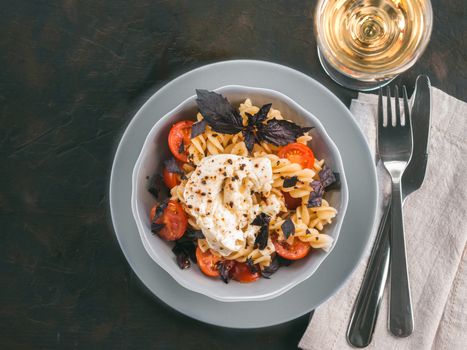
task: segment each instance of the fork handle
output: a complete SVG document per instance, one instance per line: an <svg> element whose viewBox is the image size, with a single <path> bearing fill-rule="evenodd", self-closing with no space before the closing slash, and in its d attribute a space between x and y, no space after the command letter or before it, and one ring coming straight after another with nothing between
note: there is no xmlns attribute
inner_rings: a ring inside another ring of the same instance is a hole
<svg viewBox="0 0 467 350"><path fill-rule="evenodd" d="M402 204L401 183L399 178L399 181L394 181L392 185L391 214L390 249L390 269L389 320L389 328L392 334L399 337L405 337L410 335L413 330L413 318L411 298L405 246L404 227L402 209Z"/></svg>

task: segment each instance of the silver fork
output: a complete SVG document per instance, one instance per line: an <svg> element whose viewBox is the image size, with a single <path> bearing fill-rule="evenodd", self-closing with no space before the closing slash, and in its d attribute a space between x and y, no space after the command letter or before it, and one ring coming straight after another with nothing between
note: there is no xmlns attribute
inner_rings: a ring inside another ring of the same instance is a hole
<svg viewBox="0 0 467 350"><path fill-rule="evenodd" d="M402 119L399 98L399 89L395 85L395 121L393 120L390 100L391 96L390 88L387 86L387 123L384 125L384 115L382 103L382 88L379 92L378 115L378 149L380 157L392 180L391 211L390 254L389 330L396 336L405 337L411 334L413 330L413 317L406 255L403 218L402 211L402 197L401 178L413 153L413 143L410 110L405 85L403 89L403 99L405 124Z"/></svg>

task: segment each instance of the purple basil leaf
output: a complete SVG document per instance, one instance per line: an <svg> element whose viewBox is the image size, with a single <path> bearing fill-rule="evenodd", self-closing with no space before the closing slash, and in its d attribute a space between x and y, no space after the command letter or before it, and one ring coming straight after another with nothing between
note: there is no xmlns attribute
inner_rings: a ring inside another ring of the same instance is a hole
<svg viewBox="0 0 467 350"><path fill-rule="evenodd" d="M310 184L314 192L321 196L324 194L324 188L321 182L316 180L314 182L313 180Z"/></svg>
<svg viewBox="0 0 467 350"><path fill-rule="evenodd" d="M232 106L228 101L228 100L221 95L211 91L198 89L196 90L197 96L196 101L200 112L207 123L216 132L228 134L235 134L243 130L243 120L237 109Z"/></svg>
<svg viewBox="0 0 467 350"><path fill-rule="evenodd" d="M291 235L295 233L295 226L293 222L289 216L282 224L281 227L285 237L286 237L286 239Z"/></svg>
<svg viewBox="0 0 467 350"><path fill-rule="evenodd" d="M184 174L183 170L180 167L176 160L172 157L164 161L164 165L167 171L170 173Z"/></svg>
<svg viewBox="0 0 467 350"><path fill-rule="evenodd" d="M158 198L159 197L160 189L159 189L155 187L151 186L148 188L148 192L152 194L155 198Z"/></svg>
<svg viewBox="0 0 467 350"><path fill-rule="evenodd" d="M152 221L154 223L161 217L164 211L167 207L168 203L168 199L167 199L163 201L156 207L155 215Z"/></svg>
<svg viewBox="0 0 467 350"><path fill-rule="evenodd" d="M232 271L233 264L227 263L229 264L225 264L223 261L219 261L216 266L220 274L220 277L225 284L229 283L229 282L232 277Z"/></svg>
<svg viewBox="0 0 467 350"><path fill-rule="evenodd" d="M185 152L185 147L183 139L182 140L180 144L178 149L178 153L182 154L183 153Z"/></svg>
<svg viewBox="0 0 467 350"><path fill-rule="evenodd" d="M254 264L253 259L250 257L249 256L246 260L246 264L248 267L251 273L256 273L260 270L256 264Z"/></svg>
<svg viewBox="0 0 467 350"><path fill-rule="evenodd" d="M196 122L192 125L191 132L191 139L192 139L203 133L205 131L206 127L207 124L205 119L201 119L203 120Z"/></svg>
<svg viewBox="0 0 467 350"><path fill-rule="evenodd" d="M153 234L157 234L161 231L160 230L166 225L162 223L158 223L152 222L151 225L151 231Z"/></svg>
<svg viewBox="0 0 467 350"><path fill-rule="evenodd" d="M179 252L182 252L187 256L195 263L197 262L196 255L196 247L197 247L194 241L187 240L183 240L183 236L182 238L176 241L175 240L175 245L172 250L176 256L177 254L178 256Z"/></svg>
<svg viewBox="0 0 467 350"><path fill-rule="evenodd" d="M260 226L269 225L270 219L270 218L267 214L263 213L258 214L251 224L255 226Z"/></svg>
<svg viewBox="0 0 467 350"><path fill-rule="evenodd" d="M309 200L307 206L308 208L321 206L322 202L322 198L324 194L324 187L323 187L321 182L319 181L314 181L310 184L312 188L314 190L310 192Z"/></svg>
<svg viewBox="0 0 467 350"><path fill-rule="evenodd" d="M280 264L279 262L278 255L276 255L272 260L269 266L266 267L262 270L260 272L262 276L263 277L269 279L273 273L274 274L280 268Z"/></svg>
<svg viewBox="0 0 467 350"><path fill-rule="evenodd" d="M160 174L155 174L157 175L152 176L148 184L148 192L150 192L157 200L165 194L168 195L168 193L165 193L167 189Z"/></svg>
<svg viewBox="0 0 467 350"><path fill-rule="evenodd" d="M316 127L302 127L302 133L305 133L315 128Z"/></svg>
<svg viewBox="0 0 467 350"><path fill-rule="evenodd" d="M321 183L324 188L326 188L335 182L336 182L336 178L334 173L332 172L331 168L326 165L324 165L320 172L318 174L320 178Z"/></svg>
<svg viewBox="0 0 467 350"><path fill-rule="evenodd" d="M191 228L188 228L185 233L183 237L181 238L186 237L192 240L202 239L206 238L205 237L201 230L195 230Z"/></svg>
<svg viewBox="0 0 467 350"><path fill-rule="evenodd" d="M262 121L266 120L268 114L271 108L272 104L270 103L262 106L259 110L254 116L254 124L258 124L264 122Z"/></svg>
<svg viewBox="0 0 467 350"><path fill-rule="evenodd" d="M289 188L294 186L296 185L298 181L298 177L297 176L293 176L289 178L284 179L283 186L285 188Z"/></svg>
<svg viewBox="0 0 467 350"><path fill-rule="evenodd" d="M184 253L182 253L178 255L177 254L176 258L178 266L182 269L186 269L190 267L191 265L191 264L186 254Z"/></svg>
<svg viewBox="0 0 467 350"><path fill-rule="evenodd" d="M269 234L269 228L270 216L264 213L260 213L253 221L251 224L256 226L260 226L260 230L257 235L255 239L254 246L259 248L260 250L264 249L267 245Z"/></svg>
<svg viewBox="0 0 467 350"><path fill-rule="evenodd" d="M176 259L178 266L182 269L190 268L191 264L189 260L189 255L185 249L180 245L176 243L172 251L176 257Z"/></svg>
<svg viewBox="0 0 467 350"><path fill-rule="evenodd" d="M318 194L315 192L311 192L307 206L309 208L316 207L320 207L322 203L322 196Z"/></svg>
<svg viewBox="0 0 467 350"><path fill-rule="evenodd" d="M243 133L245 145L249 153L251 153L253 149L255 141L255 137L252 130L245 129L247 130L243 130Z"/></svg>
<svg viewBox="0 0 467 350"><path fill-rule="evenodd" d="M289 260L282 257L278 255L276 255L276 258L279 264L279 266L288 266L292 264L293 262L293 260Z"/></svg>
<svg viewBox="0 0 467 350"><path fill-rule="evenodd" d="M255 120L256 120L254 115L252 115L249 113L245 112L245 114L247 117L248 125L249 127L253 127L255 124Z"/></svg>
<svg viewBox="0 0 467 350"><path fill-rule="evenodd" d="M256 237L253 245L261 250L265 249L267 245L269 234L269 229L268 225L264 225L262 226L261 226L260 230Z"/></svg>
<svg viewBox="0 0 467 350"><path fill-rule="evenodd" d="M258 133L258 138L263 141L273 144L277 146L283 146L295 142L297 138L303 134L303 128L296 124L290 121L286 120L282 120L272 119L265 124L261 124L257 125Z"/></svg>

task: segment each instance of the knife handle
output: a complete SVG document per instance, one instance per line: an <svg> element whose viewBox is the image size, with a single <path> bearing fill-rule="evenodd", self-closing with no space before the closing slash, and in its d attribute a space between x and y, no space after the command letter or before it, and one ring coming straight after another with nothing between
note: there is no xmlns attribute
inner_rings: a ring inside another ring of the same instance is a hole
<svg viewBox="0 0 467 350"><path fill-rule="evenodd" d="M380 223L375 241L361 287L355 302L347 332L347 340L352 345L360 348L368 346L371 342L379 311L379 307L381 302L388 274L390 250L389 241L390 217L390 204L388 204Z"/></svg>

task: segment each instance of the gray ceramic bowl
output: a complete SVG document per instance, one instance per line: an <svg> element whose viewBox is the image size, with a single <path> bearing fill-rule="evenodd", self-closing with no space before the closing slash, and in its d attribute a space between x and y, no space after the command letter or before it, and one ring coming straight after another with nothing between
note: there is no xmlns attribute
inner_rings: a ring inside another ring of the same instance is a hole
<svg viewBox="0 0 467 350"><path fill-rule="evenodd" d="M182 271L176 263L174 255L171 250L173 243L166 242L151 233L150 226L149 212L154 203L154 197L147 191L148 177L161 172L163 162L170 154L167 143L167 136L172 125L179 120L194 119L197 109L194 94L160 119L149 132L133 171L131 207L144 247L151 258L182 286L190 290L223 302L267 300L280 295L310 277L329 254L321 250L315 250L306 258L298 261L286 268L282 268L269 279L261 279L251 284L244 284L232 281L227 285L218 279L209 278L203 275L196 266ZM327 225L324 232L334 238L333 248L337 241L348 203L348 190L343 165L338 149L330 138L317 118L282 93L268 89L229 85L214 90L228 98L230 102L237 105L249 97L255 106L271 102L274 108L280 110L285 117L303 126L312 126L316 127L310 132L313 138L310 145L318 159L324 158L327 164L336 172L340 174L341 190L328 192L325 197L339 212L331 225Z"/></svg>

